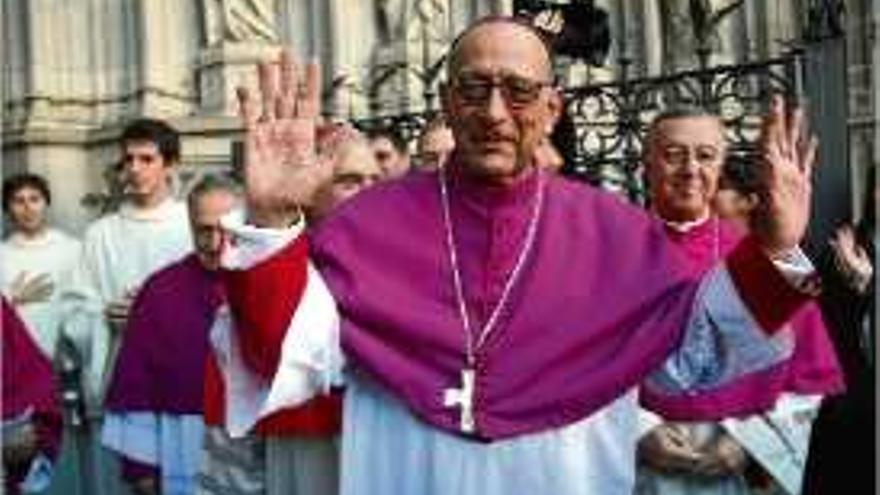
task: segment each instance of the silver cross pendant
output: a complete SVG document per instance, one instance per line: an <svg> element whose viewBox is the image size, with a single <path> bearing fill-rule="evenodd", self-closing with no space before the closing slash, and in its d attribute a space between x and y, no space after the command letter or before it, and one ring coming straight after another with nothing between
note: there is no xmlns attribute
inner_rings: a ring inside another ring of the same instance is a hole
<svg viewBox="0 0 880 495"><path fill-rule="evenodd" d="M461 409L460 416L460 428L463 433L475 433L475 422L473 412L473 402L475 382L475 373L473 369L464 367L461 371L461 388L448 388L444 390L444 407L458 407Z"/></svg>

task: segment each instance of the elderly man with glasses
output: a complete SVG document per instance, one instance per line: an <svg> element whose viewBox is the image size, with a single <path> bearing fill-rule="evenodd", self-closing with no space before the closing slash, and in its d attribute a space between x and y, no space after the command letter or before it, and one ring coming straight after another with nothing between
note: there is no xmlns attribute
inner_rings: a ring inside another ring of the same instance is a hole
<svg viewBox="0 0 880 495"><path fill-rule="evenodd" d="M492 17L470 26L452 45L443 105L457 145L443 168L433 173L412 174L364 192L316 226L303 226L300 206L331 171L315 160L315 127L319 117L320 70L313 62L302 71L284 54L279 64L260 65L260 98L240 91L241 112L246 131L245 174L248 192L246 210L225 219L232 237L225 261L230 310L216 325L214 338L230 393L225 424L233 434L244 434L261 417L345 385L340 489L343 494L480 494L531 493L629 495L633 488L640 388L649 387L654 394L691 394L713 389L741 376L767 370L789 358L793 336L775 333L809 297L798 288L813 268L796 248L807 225L814 144L802 145L799 110L789 120L782 102L776 99L764 123L762 147L774 188L763 229L747 239L704 276L692 276L660 225L642 211L610 195L547 173L537 160L563 105L551 83L551 57L539 34L515 19Z"/></svg>

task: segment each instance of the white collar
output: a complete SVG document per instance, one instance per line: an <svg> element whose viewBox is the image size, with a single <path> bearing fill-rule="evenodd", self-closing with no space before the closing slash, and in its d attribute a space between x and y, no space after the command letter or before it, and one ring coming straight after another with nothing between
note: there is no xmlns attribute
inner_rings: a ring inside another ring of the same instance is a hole
<svg viewBox="0 0 880 495"><path fill-rule="evenodd" d="M685 233L709 221L711 217L711 212L707 212L704 216L695 220L681 222L671 221L664 219L663 220L667 227L673 230L681 233Z"/></svg>
<svg viewBox="0 0 880 495"><path fill-rule="evenodd" d="M48 245L54 238L52 230L47 227L39 235L32 237L28 237L20 232L13 232L8 238L8 242L18 247L27 248L38 247Z"/></svg>
<svg viewBox="0 0 880 495"><path fill-rule="evenodd" d="M119 210L119 214L124 217L137 221L143 221L154 222L163 220L170 216L176 207L178 203L173 197L169 196L160 203L155 206L146 208L137 206L130 202L123 203Z"/></svg>

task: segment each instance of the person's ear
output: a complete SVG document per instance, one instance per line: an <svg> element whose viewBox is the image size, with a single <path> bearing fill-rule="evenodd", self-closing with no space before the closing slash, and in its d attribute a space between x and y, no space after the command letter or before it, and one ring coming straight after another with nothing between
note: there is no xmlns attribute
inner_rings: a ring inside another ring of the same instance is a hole
<svg viewBox="0 0 880 495"><path fill-rule="evenodd" d="M641 153L641 161L642 167L646 175L653 173L655 157L654 151L652 130L649 128L643 139Z"/></svg>
<svg viewBox="0 0 880 495"><path fill-rule="evenodd" d="M746 207L750 213L756 211L761 201L759 193L752 192L744 195L744 200Z"/></svg>
<svg viewBox="0 0 880 495"><path fill-rule="evenodd" d="M449 84L446 82L442 82L439 87L440 98L441 106L442 111L444 115L452 115L451 108L451 90Z"/></svg>
<svg viewBox="0 0 880 495"><path fill-rule="evenodd" d="M552 132L560 118L563 110L564 104L563 99L559 91L556 87L547 88L550 93L547 102L548 115L545 132L548 137Z"/></svg>

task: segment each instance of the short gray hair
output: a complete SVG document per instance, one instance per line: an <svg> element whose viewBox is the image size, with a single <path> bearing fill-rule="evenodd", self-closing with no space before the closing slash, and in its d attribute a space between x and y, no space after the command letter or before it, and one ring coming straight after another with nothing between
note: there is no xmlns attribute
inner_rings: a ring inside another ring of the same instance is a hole
<svg viewBox="0 0 880 495"><path fill-rule="evenodd" d="M705 108L697 105L689 104L677 104L665 108L652 119L648 127L645 140L645 148L646 150L652 141L654 132L659 125L665 121L688 118L712 118L718 121L719 125L724 129L724 123L720 115Z"/></svg>
<svg viewBox="0 0 880 495"><path fill-rule="evenodd" d="M709 117L721 120L718 114L698 105L688 104L677 104L664 109L653 118L649 127L653 127L664 121L683 118L694 118Z"/></svg>
<svg viewBox="0 0 880 495"><path fill-rule="evenodd" d="M243 188L241 184L233 178L224 174L215 174L209 173L202 176L190 190L187 196L187 204L189 209L192 210L199 199L207 194L219 191L226 192L237 197L241 197L243 192Z"/></svg>

